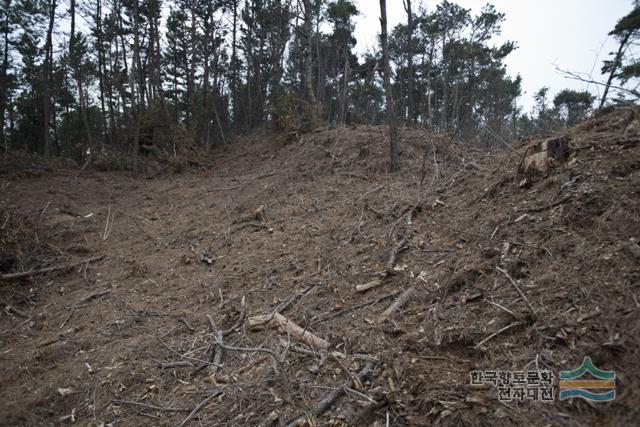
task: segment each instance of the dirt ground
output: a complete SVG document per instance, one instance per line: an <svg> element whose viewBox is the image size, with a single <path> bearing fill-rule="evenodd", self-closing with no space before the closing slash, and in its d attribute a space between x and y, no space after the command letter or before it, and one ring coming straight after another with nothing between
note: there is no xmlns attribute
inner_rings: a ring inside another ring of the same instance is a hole
<svg viewBox="0 0 640 427"><path fill-rule="evenodd" d="M0 422L4 425L286 425L298 420L300 425L640 425L640 109L623 108L605 111L568 132L570 157L545 173L525 178L517 169L530 142L520 141L510 149L487 149L483 144L414 130L401 131L401 172L386 173L387 145L383 126L328 129L304 135L277 135L264 131L238 140L182 172L135 174L123 171L83 171L65 160L46 161L10 153L0 156L0 286ZM493 385L470 385L471 370L552 370L556 377L554 402L501 402ZM616 399L596 404L580 399L558 401L558 371L576 369L587 355L599 369L616 372ZM277 312L329 343L329 351L319 351L274 327L250 328L248 318ZM408 288L416 290L394 315L383 317L382 313ZM8 277L12 273L69 264L68 268L18 279ZM315 405L330 393L340 395L322 412ZM361 293L355 288L386 275L380 285ZM390 254L398 256L392 269L387 267ZM215 337L224 330L222 350ZM370 373L355 378L366 364Z"/></svg>

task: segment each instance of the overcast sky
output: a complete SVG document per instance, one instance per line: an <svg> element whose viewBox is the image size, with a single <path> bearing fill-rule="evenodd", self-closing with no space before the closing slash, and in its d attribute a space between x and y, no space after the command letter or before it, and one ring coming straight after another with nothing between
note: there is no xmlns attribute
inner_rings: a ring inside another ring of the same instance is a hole
<svg viewBox="0 0 640 427"><path fill-rule="evenodd" d="M505 20L502 25L502 33L497 41L514 40L519 48L506 58L508 73L514 76L519 73L523 79L523 95L519 102L527 112L533 106L533 94L543 86L550 86L552 96L560 90L567 87L579 90L587 89L598 96L598 87L565 78L556 71L555 63L561 68L589 74L593 71L594 78L601 80L600 68L606 55L617 48L615 40L607 35L618 19L631 11L633 3L629 0L496 0L489 2L495 5L498 11L505 13ZM355 0L361 13L356 22L357 52L364 52L371 49L377 42L376 37L380 30L378 0ZM407 22L402 0L387 0L389 29L401 22ZM487 2L479 0L453 0L476 15ZM439 1L422 1L431 12ZM416 11L421 0L413 0L412 8Z"/></svg>

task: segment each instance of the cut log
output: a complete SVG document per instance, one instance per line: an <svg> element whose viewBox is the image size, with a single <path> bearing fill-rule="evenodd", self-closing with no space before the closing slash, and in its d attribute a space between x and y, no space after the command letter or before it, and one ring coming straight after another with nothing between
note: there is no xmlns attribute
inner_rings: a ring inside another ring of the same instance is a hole
<svg viewBox="0 0 640 427"><path fill-rule="evenodd" d="M415 292L415 287L410 287L399 296L394 303L385 310L379 320L383 321L391 319L394 315L402 306L408 302Z"/></svg>
<svg viewBox="0 0 640 427"><path fill-rule="evenodd" d="M381 276L367 283L360 285L356 285L356 290L359 292L364 292L368 290L379 286L383 284L384 282L384 278L386 277Z"/></svg>
<svg viewBox="0 0 640 427"><path fill-rule="evenodd" d="M327 350L329 346L329 342L321 338L300 326L278 313L274 313L272 314L254 316L248 319L248 324L250 328L262 326L279 328L283 333L287 333L304 343L317 350Z"/></svg>

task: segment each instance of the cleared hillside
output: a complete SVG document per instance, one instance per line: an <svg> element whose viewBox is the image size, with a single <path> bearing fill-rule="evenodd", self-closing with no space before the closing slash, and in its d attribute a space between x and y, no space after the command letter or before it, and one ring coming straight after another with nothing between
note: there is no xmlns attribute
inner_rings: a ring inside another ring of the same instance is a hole
<svg viewBox="0 0 640 427"><path fill-rule="evenodd" d="M4 275L99 257L103 258L29 278L0 280L0 296L5 311L0 319L0 417L5 425L68 423L72 414L79 425L178 425L186 419L194 425L282 425L306 415L310 425L546 425L630 425L640 422L640 198L640 109L609 109L568 132L570 157L545 173L527 177L517 172L530 142L518 142L513 148L490 152L474 143L408 129L401 132L401 172L388 174L386 128L360 126L283 136L264 131L236 141L182 174L154 173L153 180L125 172L86 171L80 175L70 163L43 164L36 159L3 154L0 176L0 253ZM499 402L494 386L470 386L471 370L552 370L556 376L555 402ZM557 400L557 372L576 369L587 355L599 369L616 370L616 399L608 404ZM252 317L276 311L329 344L329 352L317 351L275 327L249 328ZM415 288L410 298L393 315L381 316L405 290ZM317 403L330 394L344 393L319 415L312 415ZM356 287L375 281L382 283L362 293ZM213 337L222 334L224 350Z"/></svg>

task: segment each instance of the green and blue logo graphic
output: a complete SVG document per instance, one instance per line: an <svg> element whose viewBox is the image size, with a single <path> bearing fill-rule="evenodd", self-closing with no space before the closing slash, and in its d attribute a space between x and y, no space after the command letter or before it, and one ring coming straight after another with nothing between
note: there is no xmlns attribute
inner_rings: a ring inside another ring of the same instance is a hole
<svg viewBox="0 0 640 427"><path fill-rule="evenodd" d="M559 383L560 391L560 400L572 398L582 398L586 400L601 402L610 401L615 398L615 371L604 371L595 367L590 357L585 357L581 366L572 371L560 371L560 379ZM594 378L585 379L581 377L588 373Z"/></svg>

